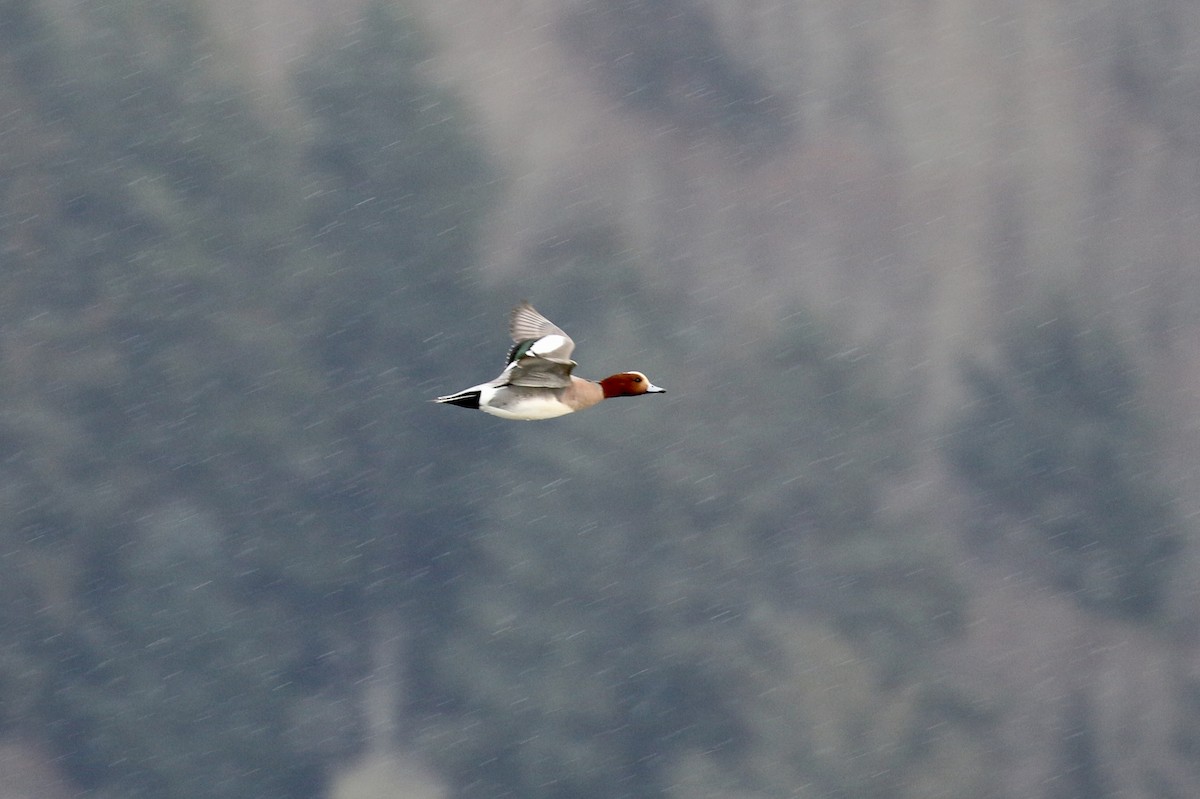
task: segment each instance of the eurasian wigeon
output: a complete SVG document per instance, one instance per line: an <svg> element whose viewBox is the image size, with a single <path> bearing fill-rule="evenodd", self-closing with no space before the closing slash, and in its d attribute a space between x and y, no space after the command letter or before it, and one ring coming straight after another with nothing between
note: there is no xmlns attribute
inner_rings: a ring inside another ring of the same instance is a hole
<svg viewBox="0 0 1200 799"><path fill-rule="evenodd" d="M506 419L533 420L552 418L588 408L607 398L662 393L666 390L654 385L643 373L634 371L615 374L597 382L573 376L572 371L576 364L571 358L575 343L566 333L543 316L527 302L521 302L510 314L510 334L514 343L508 354L506 367L497 379L433 400L481 411Z"/></svg>

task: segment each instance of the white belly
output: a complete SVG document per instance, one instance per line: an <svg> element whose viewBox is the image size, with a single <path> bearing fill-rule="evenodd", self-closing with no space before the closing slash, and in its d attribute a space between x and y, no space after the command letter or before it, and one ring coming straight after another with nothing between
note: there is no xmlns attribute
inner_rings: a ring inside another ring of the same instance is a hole
<svg viewBox="0 0 1200 799"><path fill-rule="evenodd" d="M514 397L506 396L505 388L488 387L481 390L480 403L480 410L501 418L519 420L537 420L553 418L571 413L572 409L552 395L540 396L520 396Z"/></svg>

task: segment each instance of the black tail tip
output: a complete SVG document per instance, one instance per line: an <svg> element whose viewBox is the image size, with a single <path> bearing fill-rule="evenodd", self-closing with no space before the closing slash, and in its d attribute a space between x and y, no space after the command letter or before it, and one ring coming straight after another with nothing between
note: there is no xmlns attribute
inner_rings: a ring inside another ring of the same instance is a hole
<svg viewBox="0 0 1200 799"><path fill-rule="evenodd" d="M477 391L466 391L451 395L436 398L433 402L456 405L456 406L471 409L479 409L481 392Z"/></svg>

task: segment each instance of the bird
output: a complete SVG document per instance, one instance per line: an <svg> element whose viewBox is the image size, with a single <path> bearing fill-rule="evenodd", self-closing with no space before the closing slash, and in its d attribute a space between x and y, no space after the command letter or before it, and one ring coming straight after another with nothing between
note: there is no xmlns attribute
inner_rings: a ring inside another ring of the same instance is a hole
<svg viewBox="0 0 1200 799"><path fill-rule="evenodd" d="M509 329L513 344L508 353L504 370L493 380L448 395L437 397L432 401L482 411L501 418L517 420L539 420L553 418L588 408L608 398L665 393L665 389L653 384L644 373L637 371L620 372L595 382L571 374L577 363L571 358L575 344L569 335L536 310L528 301L522 301L510 312Z"/></svg>

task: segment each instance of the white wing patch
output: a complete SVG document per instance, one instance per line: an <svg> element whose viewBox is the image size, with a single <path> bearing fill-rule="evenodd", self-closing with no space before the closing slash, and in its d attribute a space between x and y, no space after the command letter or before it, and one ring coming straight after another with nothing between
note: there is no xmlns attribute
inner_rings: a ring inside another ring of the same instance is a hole
<svg viewBox="0 0 1200 799"><path fill-rule="evenodd" d="M555 334L550 334L538 339L530 348L529 353L533 354L540 357L550 357L556 355L560 355L560 351L570 343L570 339L564 336Z"/></svg>

